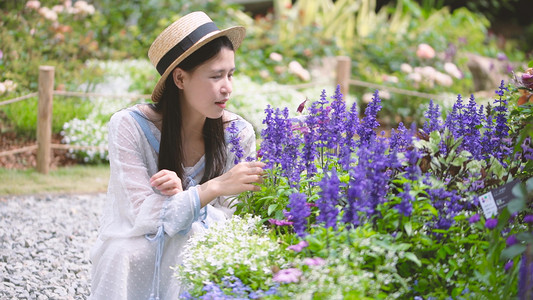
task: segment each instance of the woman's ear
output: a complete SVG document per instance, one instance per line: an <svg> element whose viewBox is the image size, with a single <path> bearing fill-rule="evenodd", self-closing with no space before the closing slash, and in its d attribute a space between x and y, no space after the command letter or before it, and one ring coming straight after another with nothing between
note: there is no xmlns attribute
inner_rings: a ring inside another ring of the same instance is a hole
<svg viewBox="0 0 533 300"><path fill-rule="evenodd" d="M175 68L172 72L173 81L178 88L183 90L184 89L183 78L185 74L184 75L184 70L183 70L180 68Z"/></svg>

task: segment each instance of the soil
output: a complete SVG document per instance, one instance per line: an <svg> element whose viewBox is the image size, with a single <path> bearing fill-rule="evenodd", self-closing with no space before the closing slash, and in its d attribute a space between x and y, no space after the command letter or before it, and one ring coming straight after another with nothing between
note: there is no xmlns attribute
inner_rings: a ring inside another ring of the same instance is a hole
<svg viewBox="0 0 533 300"><path fill-rule="evenodd" d="M0 156L0 168L24 170L37 167L36 166L37 149L15 154ZM28 146L36 145L37 141L29 138L19 137L13 132L9 131L7 132L0 132L0 153L5 151L17 149ZM52 149L50 169L53 170L59 167L75 165L79 163L76 159L69 158L67 155L68 150L58 149ZM52 143L57 144L61 143L61 137L58 133L52 136Z"/></svg>

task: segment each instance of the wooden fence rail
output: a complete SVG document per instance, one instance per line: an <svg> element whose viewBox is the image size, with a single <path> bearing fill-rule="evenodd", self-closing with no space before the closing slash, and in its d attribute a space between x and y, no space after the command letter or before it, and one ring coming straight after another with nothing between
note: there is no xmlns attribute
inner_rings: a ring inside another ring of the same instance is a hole
<svg viewBox="0 0 533 300"><path fill-rule="evenodd" d="M40 66L39 71L39 85L38 92L0 102L0 106L20 101L37 96L38 96L37 139L37 144L0 152L0 157L28 151L33 151L37 149L37 163L36 168L38 172L45 174L49 172L51 157L51 151L54 149L97 150L106 150L107 147L93 146L83 146L56 144L51 144L52 130L53 95L83 97L129 98L133 100L142 99L150 99L150 95L142 94L113 94L58 91L53 89L54 85L54 75L55 69L51 66ZM373 83L350 79L351 71L351 61L349 57L343 56L337 57L335 86L339 85L342 95L348 95L350 85L355 85L385 90L390 92L419 97L437 99L443 99L441 95L430 94L396 88ZM267 92L273 92L282 91L288 89L302 89L315 87L320 83L314 82L295 85L283 85L278 89Z"/></svg>

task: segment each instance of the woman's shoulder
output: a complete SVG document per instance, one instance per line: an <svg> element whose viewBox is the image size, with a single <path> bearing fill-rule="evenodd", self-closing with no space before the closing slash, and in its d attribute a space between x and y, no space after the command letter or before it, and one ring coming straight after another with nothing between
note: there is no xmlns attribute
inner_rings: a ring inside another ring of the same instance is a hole
<svg viewBox="0 0 533 300"><path fill-rule="evenodd" d="M134 106L127 107L113 113L110 119L110 122L116 122L125 119L132 119L131 112L135 111L140 112L138 105L134 105Z"/></svg>
<svg viewBox="0 0 533 300"><path fill-rule="evenodd" d="M224 120L227 123L226 127L232 126L232 123L235 123L235 125L239 130L240 131L244 130L254 132L254 130L252 124L241 116L235 113L229 111L225 111L223 116Z"/></svg>

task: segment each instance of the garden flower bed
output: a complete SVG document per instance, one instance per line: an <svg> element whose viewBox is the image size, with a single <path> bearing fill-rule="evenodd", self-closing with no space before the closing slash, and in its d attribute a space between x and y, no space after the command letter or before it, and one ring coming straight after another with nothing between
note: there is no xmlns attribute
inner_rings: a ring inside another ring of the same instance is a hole
<svg viewBox="0 0 533 300"><path fill-rule="evenodd" d="M430 101L427 106L426 121L422 128L400 124L387 135L377 132L381 99L377 90L361 118L356 105L348 107L338 89L330 99L324 91L317 101L301 104L301 117L291 118L287 109L269 107L265 110L259 155L267 165L268 175L259 192L238 197L236 217L189 241L182 265L176 267L176 276L190 288L182 298L193 299L511 299L529 299L532 294L531 243L533 239L530 228L533 218L530 202L533 198L533 146L531 142L532 104L516 105L520 93L515 85L504 85L504 81L496 91L493 103L486 107L477 104L473 94L468 100L459 95L452 109L443 116L439 106ZM499 203L490 211L485 204L490 195ZM506 201L494 189L508 187Z"/></svg>

